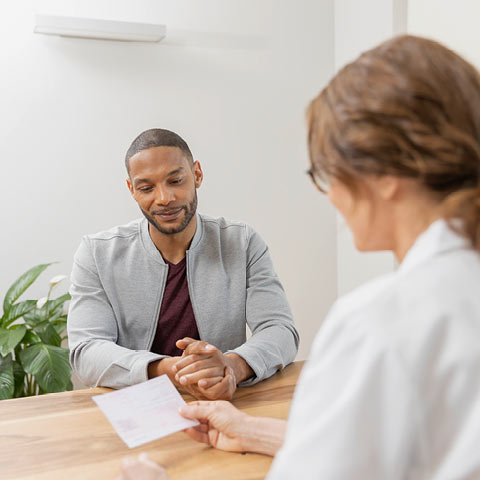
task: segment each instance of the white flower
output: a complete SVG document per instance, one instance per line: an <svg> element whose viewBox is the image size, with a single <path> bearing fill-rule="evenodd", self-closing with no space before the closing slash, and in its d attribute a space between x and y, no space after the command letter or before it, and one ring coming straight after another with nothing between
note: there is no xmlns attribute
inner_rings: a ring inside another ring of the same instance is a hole
<svg viewBox="0 0 480 480"><path fill-rule="evenodd" d="M37 309L41 309L45 304L47 301L47 297L42 297L44 298L39 299L36 304Z"/></svg>
<svg viewBox="0 0 480 480"><path fill-rule="evenodd" d="M51 288L52 288L62 281L68 277L65 275L56 275L50 280L50 284Z"/></svg>

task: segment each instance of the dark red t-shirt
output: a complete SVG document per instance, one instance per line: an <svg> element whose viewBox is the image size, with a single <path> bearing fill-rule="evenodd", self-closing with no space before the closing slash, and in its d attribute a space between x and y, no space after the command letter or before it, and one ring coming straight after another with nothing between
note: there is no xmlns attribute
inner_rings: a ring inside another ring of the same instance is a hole
<svg viewBox="0 0 480 480"><path fill-rule="evenodd" d="M186 267L186 256L177 264L173 264L167 261L169 269L155 336L151 351L155 353L172 356L177 356L181 355L183 351L177 348L175 344L177 340L187 337L199 339L199 334L194 314L189 295Z"/></svg>

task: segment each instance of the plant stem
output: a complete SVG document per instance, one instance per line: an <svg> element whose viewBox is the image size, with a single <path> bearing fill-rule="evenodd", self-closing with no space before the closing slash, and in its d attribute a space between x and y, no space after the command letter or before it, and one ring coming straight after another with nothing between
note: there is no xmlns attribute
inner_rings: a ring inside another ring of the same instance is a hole
<svg viewBox="0 0 480 480"><path fill-rule="evenodd" d="M49 290L48 291L46 304L46 308L45 321L48 320L48 309L49 301L51 293L53 286L50 286Z"/></svg>
<svg viewBox="0 0 480 480"><path fill-rule="evenodd" d="M25 390L26 396L30 396L30 376L28 373L25 378L26 384L26 392Z"/></svg>

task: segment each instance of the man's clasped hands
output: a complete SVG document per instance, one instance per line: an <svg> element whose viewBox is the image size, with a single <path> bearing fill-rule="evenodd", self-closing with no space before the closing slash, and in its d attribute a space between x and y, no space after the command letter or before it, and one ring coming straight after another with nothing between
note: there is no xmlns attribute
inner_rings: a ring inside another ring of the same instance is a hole
<svg viewBox="0 0 480 480"><path fill-rule="evenodd" d="M206 342L186 337L176 342L176 346L183 351L181 356L168 357L149 365L149 378L163 374L167 374L176 387L200 399L214 400L219 399L230 400L235 392L237 383L251 376L253 372L243 359L234 353L224 354L216 347Z"/></svg>

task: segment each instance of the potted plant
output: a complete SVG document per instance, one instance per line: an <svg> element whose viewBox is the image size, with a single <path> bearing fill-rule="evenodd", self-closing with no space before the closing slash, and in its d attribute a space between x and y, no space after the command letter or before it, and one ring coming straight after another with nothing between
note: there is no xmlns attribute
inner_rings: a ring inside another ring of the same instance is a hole
<svg viewBox="0 0 480 480"><path fill-rule="evenodd" d="M72 389L68 349L61 346L66 337L65 333L67 316L64 311L64 303L71 299L68 293L52 300L52 289L66 277L62 274L51 279L47 296L39 300L17 300L50 264L41 264L32 268L19 277L8 290L3 301L3 314L0 319L0 400L68 390Z"/></svg>

